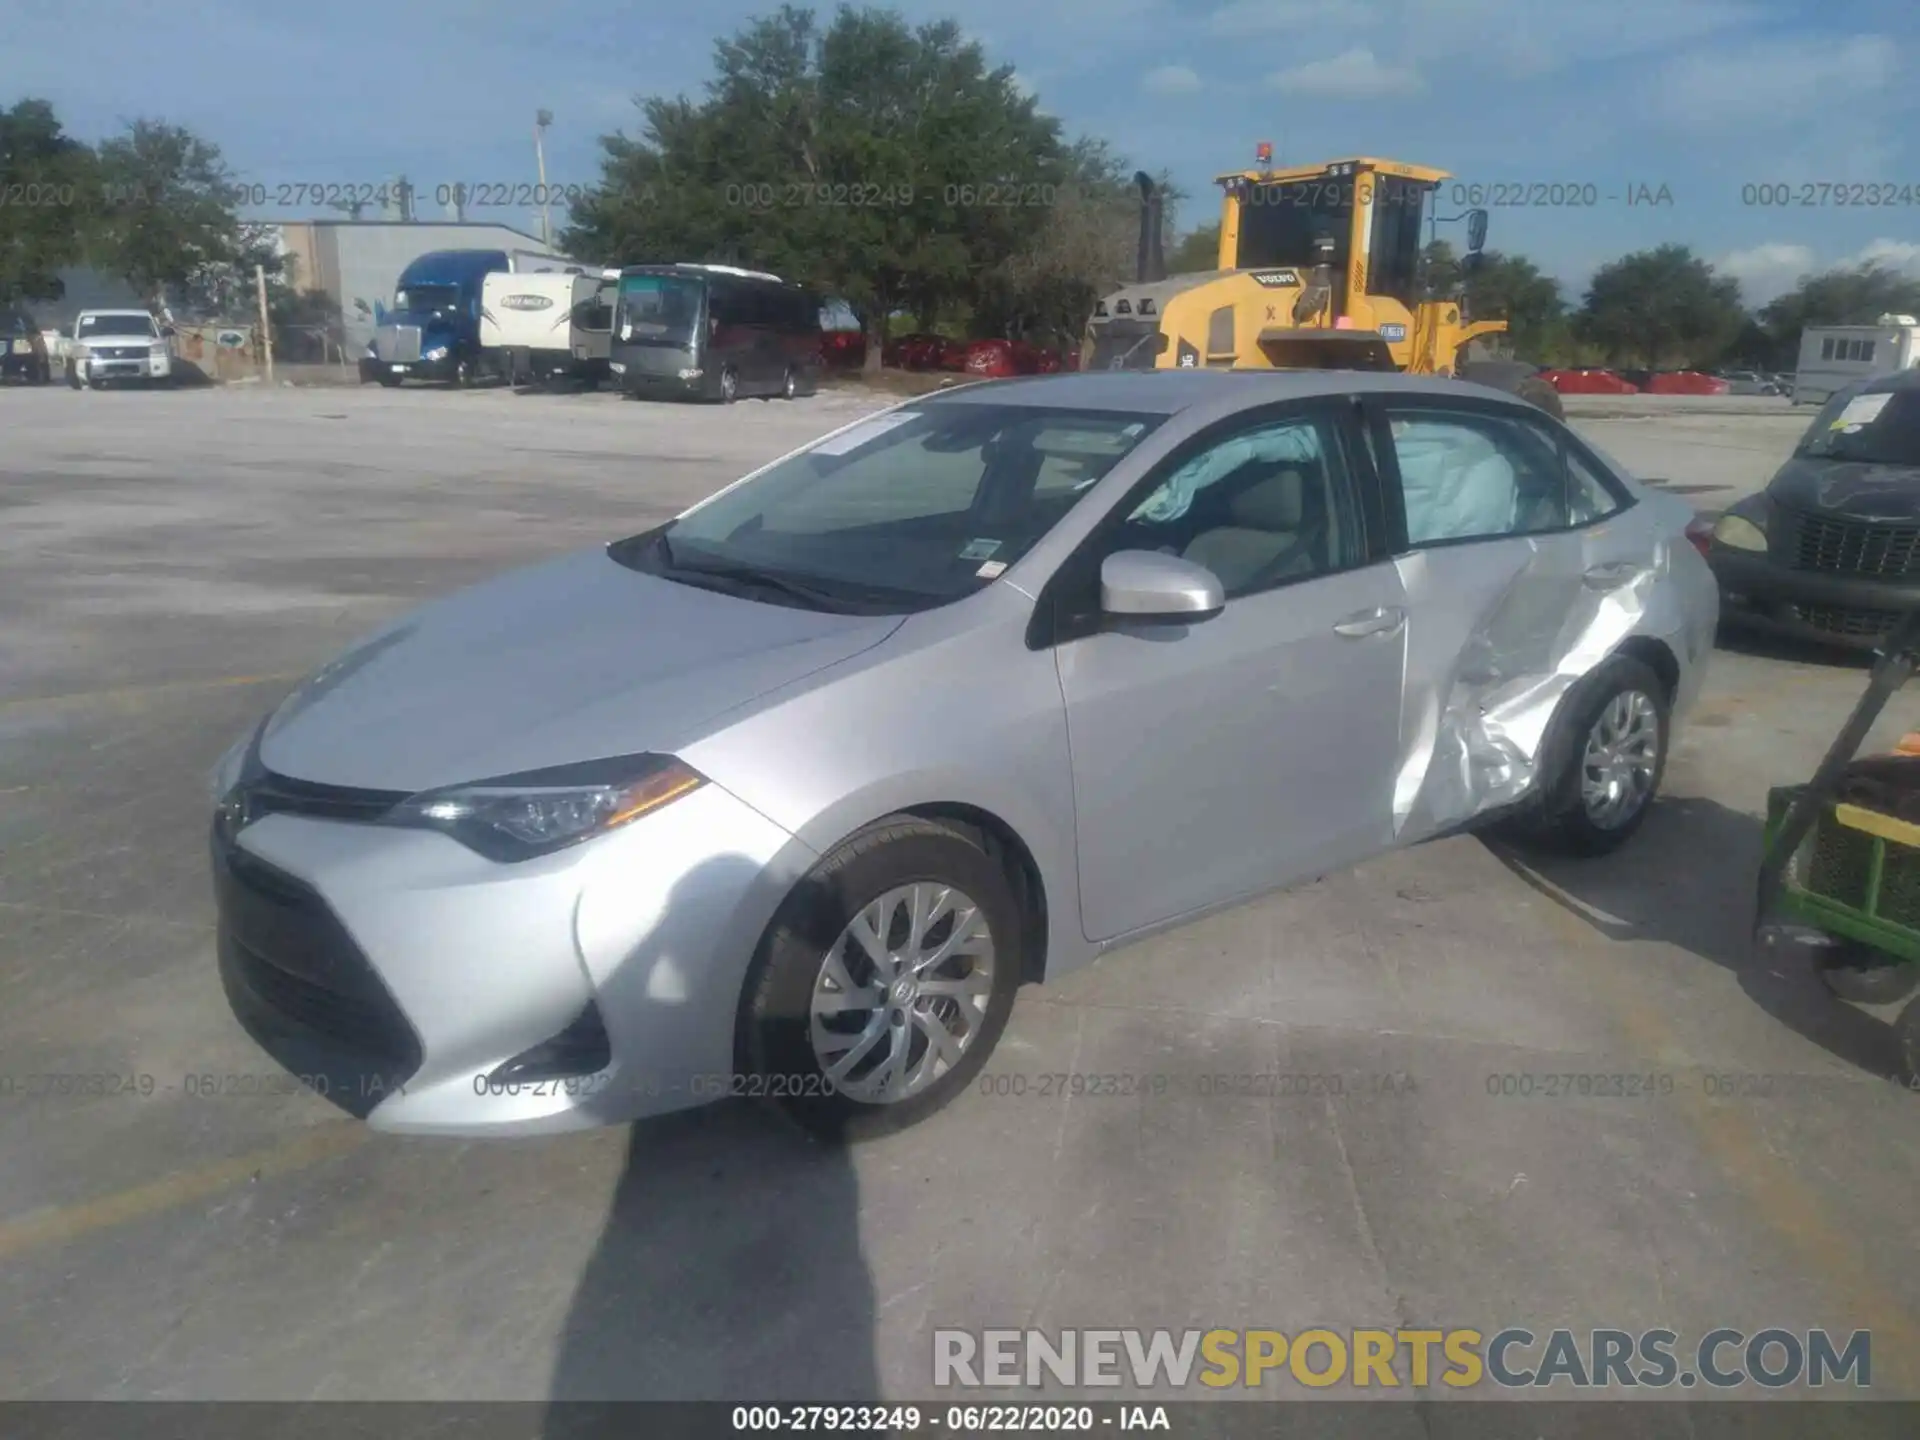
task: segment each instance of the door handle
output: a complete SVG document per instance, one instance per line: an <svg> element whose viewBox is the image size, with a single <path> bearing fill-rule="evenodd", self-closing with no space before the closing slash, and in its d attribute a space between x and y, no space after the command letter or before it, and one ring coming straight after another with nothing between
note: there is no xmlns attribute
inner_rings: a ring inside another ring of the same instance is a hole
<svg viewBox="0 0 1920 1440"><path fill-rule="evenodd" d="M1649 568L1640 561L1624 561L1601 562L1584 571L1583 579L1588 588L1601 590L1615 588L1635 578Z"/></svg>
<svg viewBox="0 0 1920 1440"><path fill-rule="evenodd" d="M1354 639L1397 634L1405 624L1405 611L1398 607L1377 607L1358 612L1334 624L1333 631L1344 638Z"/></svg>

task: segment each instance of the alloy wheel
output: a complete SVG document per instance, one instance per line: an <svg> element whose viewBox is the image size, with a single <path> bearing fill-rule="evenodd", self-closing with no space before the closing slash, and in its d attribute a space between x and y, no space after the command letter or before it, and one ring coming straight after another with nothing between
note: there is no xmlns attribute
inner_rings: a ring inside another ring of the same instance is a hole
<svg viewBox="0 0 1920 1440"><path fill-rule="evenodd" d="M1598 828L1612 831L1627 823L1644 807L1651 793L1659 763L1660 731L1658 712L1651 698L1639 690L1622 690L1607 704L1588 733L1581 765L1581 799L1588 819Z"/></svg>
<svg viewBox="0 0 1920 1440"><path fill-rule="evenodd" d="M919 882L890 889L857 912L824 956L811 995L809 1027L814 1056L825 1076L847 1097L872 1104L894 1104L921 1092L957 1065L983 1029L993 989L994 941L984 911L958 888L934 882Z"/></svg>

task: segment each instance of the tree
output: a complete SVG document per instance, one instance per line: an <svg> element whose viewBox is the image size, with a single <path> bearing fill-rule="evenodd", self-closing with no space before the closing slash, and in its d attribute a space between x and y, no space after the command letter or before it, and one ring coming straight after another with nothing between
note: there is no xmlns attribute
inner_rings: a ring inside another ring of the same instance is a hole
<svg viewBox="0 0 1920 1440"><path fill-rule="evenodd" d="M1479 266L1465 275L1464 291L1470 316L1477 319L1506 318L1509 342L1516 356L1537 360L1565 336L1567 307L1558 281L1542 273L1527 257L1486 250Z"/></svg>
<svg viewBox="0 0 1920 1440"><path fill-rule="evenodd" d="M98 194L93 151L64 134L49 102L29 98L0 111L0 304L23 299L58 299L65 289L56 272L78 262L83 253L86 219Z"/></svg>
<svg viewBox="0 0 1920 1440"><path fill-rule="evenodd" d="M92 241L92 257L97 267L122 278L156 305L162 303L168 286L183 286L207 269L236 261L245 239L237 211L243 194L216 146L183 128L152 120L135 120L123 135L102 143L98 153L103 204Z"/></svg>
<svg viewBox="0 0 1920 1440"><path fill-rule="evenodd" d="M1169 274L1177 274L1212 271L1218 268L1218 256L1220 237L1220 224L1216 221L1198 227L1182 236L1167 256Z"/></svg>
<svg viewBox="0 0 1920 1440"><path fill-rule="evenodd" d="M1689 247L1672 243L1625 256L1596 271L1575 325L1578 335L1600 347L1609 362L1640 361L1649 369L1679 363L1712 363L1736 336L1744 318L1737 280L1716 275L1708 262L1694 255Z"/></svg>
<svg viewBox="0 0 1920 1440"><path fill-rule="evenodd" d="M868 335L867 365L877 369L889 315L906 304L924 314L971 301L976 279L1032 251L1061 190L1072 182L1080 158L1016 85L1011 67L988 68L983 52L950 21L913 28L891 12L842 7L823 30L811 11L786 6L715 45L715 70L703 100L646 98L641 138L603 137L603 178L593 194L574 208L563 248L626 263L694 258L750 264L809 281L851 303Z"/></svg>
<svg viewBox="0 0 1920 1440"><path fill-rule="evenodd" d="M1884 313L1920 315L1920 279L1900 273L1874 261L1801 277L1795 289L1775 299L1759 312L1759 321L1771 343L1772 364L1790 364L1798 352L1801 330L1809 325L1873 324Z"/></svg>

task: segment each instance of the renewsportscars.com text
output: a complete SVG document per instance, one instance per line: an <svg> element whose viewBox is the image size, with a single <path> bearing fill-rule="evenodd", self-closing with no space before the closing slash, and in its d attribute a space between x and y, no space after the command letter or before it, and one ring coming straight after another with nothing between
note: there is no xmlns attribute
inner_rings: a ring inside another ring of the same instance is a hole
<svg viewBox="0 0 1920 1440"><path fill-rule="evenodd" d="M1688 1343L1673 1330L1554 1329L1538 1333L1520 1326L1487 1333L1473 1329L1308 1329L1290 1333L1273 1330L935 1330L933 1340L935 1388L1131 1387L1135 1389L1334 1387L1369 1390L1427 1386L1547 1389L1728 1389L1749 1384L1769 1388L1871 1385L1871 1333L1861 1329L1839 1338L1825 1330L1716 1328Z"/></svg>

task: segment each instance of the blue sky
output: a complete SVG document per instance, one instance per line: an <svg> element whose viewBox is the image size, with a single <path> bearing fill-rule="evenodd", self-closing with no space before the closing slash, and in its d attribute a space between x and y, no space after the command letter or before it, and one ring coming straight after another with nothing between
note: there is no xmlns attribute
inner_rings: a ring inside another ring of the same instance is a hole
<svg viewBox="0 0 1920 1440"><path fill-rule="evenodd" d="M1491 245L1529 254L1577 294L1595 265L1627 250L1672 240L1694 244L1764 301L1807 269L1874 256L1920 275L1919 0L1140 0L903 0L895 7L915 20L953 16L1074 132L1102 134L1139 167L1168 170L1193 197L1183 222L1212 214L1212 174L1248 163L1262 138L1293 163L1367 153L1440 166L1465 181L1591 184L1603 199L1597 208L1501 208L1492 215ZM714 0L699 5L471 0L331 0L312 6L281 0L0 0L0 103L35 94L51 99L74 133L94 141L135 115L173 119L213 139L249 181L372 184L405 172L428 203L443 181L531 182L533 111L549 108L548 180L589 183L598 175L598 135L635 124L634 94L699 93L716 39L775 4ZM1743 205L1742 185L1864 182L1910 187L1909 203L1875 208ZM1628 191L1666 186L1671 204L1627 206Z"/></svg>

